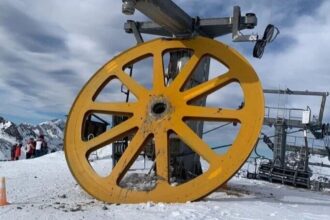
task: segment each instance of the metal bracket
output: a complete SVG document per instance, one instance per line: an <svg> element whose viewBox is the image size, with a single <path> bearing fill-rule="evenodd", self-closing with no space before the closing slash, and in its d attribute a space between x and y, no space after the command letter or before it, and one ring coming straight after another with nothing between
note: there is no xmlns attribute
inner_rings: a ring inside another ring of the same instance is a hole
<svg viewBox="0 0 330 220"><path fill-rule="evenodd" d="M125 23L124 28L127 33L133 33L137 42L137 44L143 43L144 41L138 27L139 24L136 22L132 20L129 20Z"/></svg>
<svg viewBox="0 0 330 220"><path fill-rule="evenodd" d="M124 13L126 15L133 15L135 11L136 0L122 0L123 4L122 5L122 13Z"/></svg>
<svg viewBox="0 0 330 220"><path fill-rule="evenodd" d="M241 14L240 7L238 6L234 6L233 10L232 25L232 38L234 42L245 42L250 41L254 42L254 41L258 40L258 35L253 35L255 34L249 35L244 35L240 32L241 28L240 27L242 23L241 20ZM250 25L246 27L249 29L250 29L254 28L257 24L257 19L254 13L249 13L247 15L246 13L245 19L250 20Z"/></svg>

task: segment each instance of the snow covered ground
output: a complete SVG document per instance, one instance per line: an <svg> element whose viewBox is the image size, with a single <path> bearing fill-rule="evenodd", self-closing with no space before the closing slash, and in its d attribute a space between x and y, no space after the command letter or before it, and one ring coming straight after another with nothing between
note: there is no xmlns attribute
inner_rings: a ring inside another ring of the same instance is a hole
<svg viewBox="0 0 330 220"><path fill-rule="evenodd" d="M73 178L67 166L63 152L58 152L39 158L28 160L0 162L0 176L6 176L7 198L11 204L0 208L0 220L23 219L46 219L50 220L61 219L137 219L141 220L174 219L201 219L205 220L218 219L310 219L326 220L330 219L330 192L317 192L259 181L236 177L229 181L227 190L219 190L200 201L181 204L148 203L132 205L105 204L94 199L83 191ZM102 167L102 163L110 163L110 160L100 160L98 166Z"/></svg>

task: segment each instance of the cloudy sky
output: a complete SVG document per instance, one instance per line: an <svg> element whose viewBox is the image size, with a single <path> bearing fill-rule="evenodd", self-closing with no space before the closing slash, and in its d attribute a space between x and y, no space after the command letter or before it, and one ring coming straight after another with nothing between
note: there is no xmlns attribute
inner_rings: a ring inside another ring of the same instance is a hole
<svg viewBox="0 0 330 220"><path fill-rule="evenodd" d="M56 118L63 118L68 112L75 97L86 81L92 76L95 71L116 54L134 45L135 41L132 35L126 34L123 30L123 24L127 19L146 20L141 14L137 13L132 17L127 17L121 13L121 0L72 0L68 1L48 0L0 0L0 115L15 122L26 122L35 123ZM293 90L330 91L330 73L329 69L330 57L330 1L290 0L270 0L266 1L258 0L231 1L209 0L202 1L192 0L176 0L175 2L187 11L191 16L214 17L231 16L233 5L241 5L242 13L253 12L258 16L258 26L252 31L261 34L269 22L278 26L281 33L275 42L267 48L263 58L259 60L252 57L253 43L232 43L229 37L219 38L242 53L248 58L258 73L265 88L283 89L288 87ZM308 99L308 104L302 103L301 99L287 99L288 105L309 105L317 109L320 100ZM330 122L330 99L325 114L326 119ZM278 99L269 98L270 102Z"/></svg>

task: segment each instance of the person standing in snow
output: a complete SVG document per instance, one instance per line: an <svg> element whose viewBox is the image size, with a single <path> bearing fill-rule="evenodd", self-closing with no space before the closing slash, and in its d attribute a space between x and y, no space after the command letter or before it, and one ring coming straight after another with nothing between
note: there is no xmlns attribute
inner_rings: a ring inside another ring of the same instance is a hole
<svg viewBox="0 0 330 220"><path fill-rule="evenodd" d="M36 141L33 137L32 140L33 149L31 158L34 158L36 153Z"/></svg>
<svg viewBox="0 0 330 220"><path fill-rule="evenodd" d="M11 150L11 160L14 160L15 159L15 155L17 144L13 144L15 145L12 145Z"/></svg>
<svg viewBox="0 0 330 220"><path fill-rule="evenodd" d="M26 149L26 159L30 159L34 154L34 147L35 149L34 143L34 139L32 138L30 138L27 144Z"/></svg>
<svg viewBox="0 0 330 220"><path fill-rule="evenodd" d="M46 141L44 135L40 135L41 139L42 139L41 154L44 155L48 153L48 146Z"/></svg>
<svg viewBox="0 0 330 220"><path fill-rule="evenodd" d="M19 159L21 155L21 150L22 144L18 144L20 145L16 145L15 153L15 157L14 160L19 160Z"/></svg>
<svg viewBox="0 0 330 220"><path fill-rule="evenodd" d="M42 135L40 135L37 140L36 143L35 153L35 157L40 157L42 153L41 149L43 141L42 137L41 139Z"/></svg>

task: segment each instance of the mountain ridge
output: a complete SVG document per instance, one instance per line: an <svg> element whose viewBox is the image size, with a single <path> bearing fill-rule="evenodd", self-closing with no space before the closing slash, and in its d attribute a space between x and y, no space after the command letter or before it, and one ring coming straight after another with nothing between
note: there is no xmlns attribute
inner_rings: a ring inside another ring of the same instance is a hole
<svg viewBox="0 0 330 220"><path fill-rule="evenodd" d="M6 119L0 116L0 160L10 160L10 150L12 145L16 143L22 143L24 147L28 139L32 138L36 139L39 135L43 134L47 142L50 151L57 151L63 149L63 141L65 125L66 122L62 119L55 119L48 121L42 122L36 125L28 123L23 123L17 124Z"/></svg>

